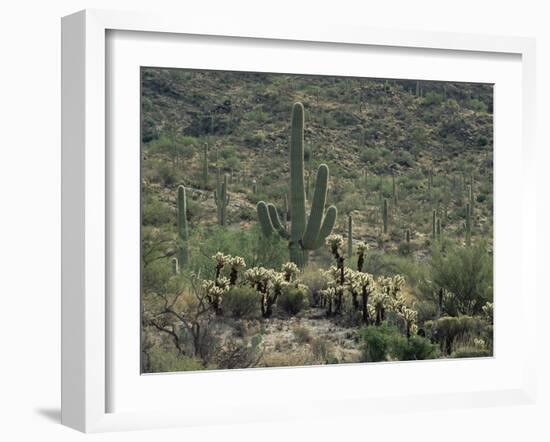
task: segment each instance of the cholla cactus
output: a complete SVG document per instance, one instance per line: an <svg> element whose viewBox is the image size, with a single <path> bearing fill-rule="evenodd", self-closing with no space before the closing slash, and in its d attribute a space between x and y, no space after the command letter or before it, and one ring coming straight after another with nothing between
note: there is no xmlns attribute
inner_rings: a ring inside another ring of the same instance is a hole
<svg viewBox="0 0 550 442"><path fill-rule="evenodd" d="M269 280L270 274L268 270L263 267L254 267L249 269L244 273L244 277L255 290L262 293L266 291Z"/></svg>
<svg viewBox="0 0 550 442"><path fill-rule="evenodd" d="M228 262L231 258L230 256L225 255L221 252L217 252L216 254L212 256L212 258L216 263L217 266L220 266L220 268L223 268Z"/></svg>
<svg viewBox="0 0 550 442"><path fill-rule="evenodd" d="M374 313L373 317L375 318L375 325L380 325L385 318L385 310L391 308L391 299L389 295L385 292L379 288L373 292L371 300L374 308Z"/></svg>
<svg viewBox="0 0 550 442"><path fill-rule="evenodd" d="M224 293L228 290L229 286L229 280L224 277L220 277L216 281L206 280L202 282L202 287L206 294L206 298L209 304L213 307L214 311L218 316L223 314L222 307L222 301Z"/></svg>
<svg viewBox="0 0 550 442"><path fill-rule="evenodd" d="M265 318L269 318L272 314L273 307L276 302L278 297L284 288L288 283L285 279L284 274L263 268L264 267L254 267L244 272L244 277L249 283L260 295L262 316Z"/></svg>
<svg viewBox="0 0 550 442"><path fill-rule="evenodd" d="M475 348L481 350L482 350L486 348L486 341L480 338L474 338L473 343Z"/></svg>
<svg viewBox="0 0 550 442"><path fill-rule="evenodd" d="M341 255L342 253L342 249L344 242L342 235L336 234L332 234L328 236L327 237L325 242L328 245L332 254L336 256L337 255Z"/></svg>
<svg viewBox="0 0 550 442"><path fill-rule="evenodd" d="M299 268L295 263L291 262L286 262L288 263L283 264L282 269L283 274L286 281L289 282L293 280L299 272Z"/></svg>
<svg viewBox="0 0 550 442"><path fill-rule="evenodd" d="M493 303L491 302L487 302L482 308L482 310L486 320L491 324L493 324Z"/></svg>
<svg viewBox="0 0 550 442"><path fill-rule="evenodd" d="M356 248L358 257L357 264L357 270L361 273L363 268L365 255L368 250L368 244L364 242L360 241L357 244Z"/></svg>
<svg viewBox="0 0 550 442"><path fill-rule="evenodd" d="M228 263L231 267L230 277L229 279L230 281L230 285L235 285L238 277L238 273L239 269L246 267L246 263L244 259L244 258L237 256L229 258Z"/></svg>
<svg viewBox="0 0 550 442"><path fill-rule="evenodd" d="M368 301L369 295L373 292L374 288L374 280L373 276L367 273L355 272L352 278L352 286L355 291L361 294L362 306L362 316L363 322L369 326L370 318L368 306Z"/></svg>
<svg viewBox="0 0 550 442"><path fill-rule="evenodd" d="M412 330L417 330L416 322L418 314L418 312L405 306L403 306L400 310L396 311L399 317L405 322L407 338L410 338Z"/></svg>
<svg viewBox="0 0 550 442"><path fill-rule="evenodd" d="M323 305L325 305L327 309L327 316L330 316L332 313L332 306L334 298L336 294L336 290L334 286L331 286L319 291Z"/></svg>

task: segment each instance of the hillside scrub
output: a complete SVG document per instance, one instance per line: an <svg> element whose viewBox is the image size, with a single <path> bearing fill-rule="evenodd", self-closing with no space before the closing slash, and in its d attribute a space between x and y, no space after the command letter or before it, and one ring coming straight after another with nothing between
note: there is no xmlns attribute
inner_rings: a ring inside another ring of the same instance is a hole
<svg viewBox="0 0 550 442"><path fill-rule="evenodd" d="M141 274L142 372L157 372L491 356L493 325L493 143L492 86L480 84L151 68L141 68L141 129Z"/></svg>

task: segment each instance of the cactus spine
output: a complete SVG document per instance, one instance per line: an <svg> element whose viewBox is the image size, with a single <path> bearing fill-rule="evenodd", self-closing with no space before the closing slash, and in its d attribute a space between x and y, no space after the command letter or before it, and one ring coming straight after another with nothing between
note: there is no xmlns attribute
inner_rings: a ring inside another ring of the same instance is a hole
<svg viewBox="0 0 550 442"><path fill-rule="evenodd" d="M187 264L189 255L188 254L188 234L187 211L187 204L185 187L180 185L178 188L177 199L177 231L178 235L177 242L177 257L176 266L179 272L179 265L183 266Z"/></svg>
<svg viewBox="0 0 550 442"><path fill-rule="evenodd" d="M388 203L387 199L384 199L383 204L383 230L385 234L388 232Z"/></svg>
<svg viewBox="0 0 550 442"><path fill-rule="evenodd" d="M219 183L216 190L214 192L214 200L217 207L217 211L218 221L219 225L224 226L226 225L226 211L230 198L228 192L228 179L227 175L224 175L223 182ZM220 180L218 177L218 183ZM219 170L218 175L219 177Z"/></svg>
<svg viewBox="0 0 550 442"><path fill-rule="evenodd" d="M324 244L325 239L331 232L335 223L337 214L336 207L331 206L325 211L329 173L328 165L320 164L317 174L313 194L309 219L306 220L304 169L304 147L303 143L304 129L304 109L302 103L295 103L292 112L290 149L290 205L291 219L289 231L281 224L277 210L273 204L260 201L257 206L258 217L263 235L269 235L276 230L282 238L289 240L289 259L303 269L307 264L309 251L317 249Z"/></svg>
<svg viewBox="0 0 550 442"><path fill-rule="evenodd" d="M206 189L208 186L208 170L209 166L208 161L208 143L204 143L203 158L203 166L202 175L203 187Z"/></svg>
<svg viewBox="0 0 550 442"><path fill-rule="evenodd" d="M348 217L348 259L351 259L353 252L353 240L352 235L353 223L352 216L351 213Z"/></svg>

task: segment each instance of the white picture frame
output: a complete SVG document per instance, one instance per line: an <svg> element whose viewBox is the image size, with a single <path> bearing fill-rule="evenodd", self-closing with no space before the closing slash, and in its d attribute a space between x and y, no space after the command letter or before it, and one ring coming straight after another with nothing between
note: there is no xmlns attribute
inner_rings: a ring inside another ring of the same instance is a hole
<svg viewBox="0 0 550 442"><path fill-rule="evenodd" d="M150 14L87 10L63 18L62 25L62 379L62 423L85 432L195 425L207 425L211 423L251 422L341 414L360 415L376 410L395 411L407 409L413 404L416 409L447 408L533 402L535 388L534 339L526 339L511 378L486 388L479 387L454 391L429 391L425 394L406 390L373 393L360 388L352 394L334 392L323 398L312 397L304 401L292 400L284 407L275 400L260 404L252 392L267 382L306 382L310 376L332 377L336 370L345 369L350 388L366 366L357 364L347 367L318 367L245 371L174 374L156 378L149 387L164 396L177 377L185 376L200 385L208 375L208 382L222 386L237 382L242 393L239 397L212 396L208 400L231 403L231 407L217 407L220 412L206 414L207 404L185 407L172 404L156 409L118 409L110 403L114 357L111 337L115 335L113 324L117 319L111 310L112 304L107 292L110 286L109 247L117 230L109 227L113 201L117 201L109 184L111 169L108 147L111 135L105 125L113 116L109 107L109 57L114 55L109 49L108 33L140 32L144 38L199 36L211 36L223 41L284 42L285 47L303 45L336 45L340 48L376 47L380 50L398 48L403 51L426 50L435 58L449 53L468 54L481 61L492 54L515 57L519 62L521 112L515 113L519 146L513 152L521 161L523 185L516 190L522 206L511 225L520 229L521 237L517 250L521 260L521 274L514 286L522 294L514 300L523 315L527 315L528 307L535 304L535 280L528 256L535 256L535 230L529 228L529 220L535 219L536 193L526 190L536 188L534 171L535 45L533 39L395 30L356 29L343 26L319 27L308 25L297 27L278 23L271 28L258 28L252 23L225 22L220 23L197 19L181 21L179 17L155 16ZM370 373L391 372L398 377L423 371L425 376L447 364L445 369L472 373L481 368L467 361L390 364L369 364ZM522 328L525 335L534 337L536 325L533 318ZM494 361L488 361L484 370L494 369ZM501 328L506 331L506 316L502 315ZM494 360L500 359L497 351Z"/></svg>

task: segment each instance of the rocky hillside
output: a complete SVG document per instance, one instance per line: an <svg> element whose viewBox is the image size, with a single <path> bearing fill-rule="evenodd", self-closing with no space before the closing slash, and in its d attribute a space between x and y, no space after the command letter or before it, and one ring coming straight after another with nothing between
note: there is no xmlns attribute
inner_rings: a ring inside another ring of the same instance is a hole
<svg viewBox="0 0 550 442"><path fill-rule="evenodd" d="M305 106L306 167L313 183L318 164L327 163L330 169L329 203L337 205L339 213L337 232L346 235L348 231L348 215L352 215L352 238L368 241L374 249L423 257L430 250L435 227L444 240L462 243L466 240L466 203L472 205L471 234L474 240L484 238L492 245L492 148L493 142L492 85L477 84L250 73L142 68L142 135L143 225L174 229L175 188L181 183L190 189L189 217L191 228L216 225L216 209L212 195L218 173L228 175L230 200L228 210L228 229L247 229L256 223L255 205L260 199L274 202L283 214L289 174L288 147L291 104L300 100ZM383 209L385 199L389 208L387 233L383 232ZM205 143L208 147L208 181L204 181ZM438 225L433 225L434 210ZM408 230L410 242L405 245Z"/></svg>

